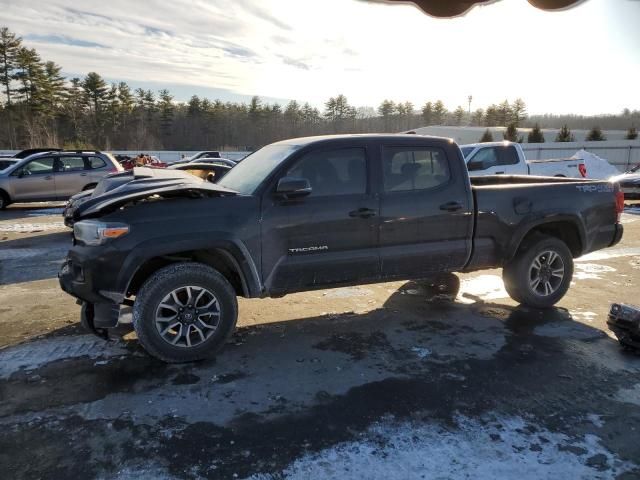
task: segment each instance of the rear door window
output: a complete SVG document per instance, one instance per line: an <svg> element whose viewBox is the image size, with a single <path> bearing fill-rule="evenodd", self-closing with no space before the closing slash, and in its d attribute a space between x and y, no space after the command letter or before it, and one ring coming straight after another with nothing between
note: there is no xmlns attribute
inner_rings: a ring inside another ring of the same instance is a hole
<svg viewBox="0 0 640 480"><path fill-rule="evenodd" d="M383 156L384 192L397 192L417 190L428 190L448 183L451 178L446 154L442 149L434 147L385 147Z"/></svg>
<svg viewBox="0 0 640 480"><path fill-rule="evenodd" d="M85 165L84 160L82 156L69 156L65 157L59 157L58 160L59 164L58 171L63 173L68 172L80 171L85 170Z"/></svg>

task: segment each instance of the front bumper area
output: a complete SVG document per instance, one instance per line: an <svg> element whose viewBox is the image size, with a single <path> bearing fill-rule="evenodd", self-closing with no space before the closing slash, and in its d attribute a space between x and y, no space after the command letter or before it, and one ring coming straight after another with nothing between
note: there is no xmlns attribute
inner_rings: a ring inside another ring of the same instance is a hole
<svg viewBox="0 0 640 480"><path fill-rule="evenodd" d="M111 328L118 326L121 305L110 298L103 296L100 292L96 290L93 280L90 275L85 275L85 270L82 265L74 262L69 256L61 268L58 275L59 283L63 291L78 299L78 303L82 305L81 314L81 323L89 330L101 336L106 336L101 330Z"/></svg>
<svg viewBox="0 0 640 480"><path fill-rule="evenodd" d="M636 349L640 351L640 309L634 306L622 304L612 304L607 320L608 327L612 330L622 345L626 347Z"/></svg>

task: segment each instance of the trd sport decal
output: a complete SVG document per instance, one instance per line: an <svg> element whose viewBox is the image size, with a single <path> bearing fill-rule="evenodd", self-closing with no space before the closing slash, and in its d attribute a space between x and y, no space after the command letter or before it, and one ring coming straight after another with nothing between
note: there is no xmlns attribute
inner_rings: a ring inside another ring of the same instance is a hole
<svg viewBox="0 0 640 480"><path fill-rule="evenodd" d="M323 251L329 250L327 245L323 245L321 246L311 246L307 247L291 248L288 249L289 254L305 253Z"/></svg>

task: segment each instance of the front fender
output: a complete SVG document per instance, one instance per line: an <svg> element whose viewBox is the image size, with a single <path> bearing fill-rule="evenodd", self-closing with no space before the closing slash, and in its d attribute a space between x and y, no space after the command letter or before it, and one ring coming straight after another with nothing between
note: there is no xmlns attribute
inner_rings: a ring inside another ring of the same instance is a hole
<svg viewBox="0 0 640 480"><path fill-rule="evenodd" d="M123 263L118 278L118 290L126 295L129 289L130 284L135 275L144 264L153 258L177 255L183 252L199 250L220 250L226 253L239 273L246 296L255 297L262 295L263 287L257 267L249 250L242 241L225 232L214 232L208 231L204 237L191 237L187 238L183 235L172 235L145 241L140 243L128 254Z"/></svg>

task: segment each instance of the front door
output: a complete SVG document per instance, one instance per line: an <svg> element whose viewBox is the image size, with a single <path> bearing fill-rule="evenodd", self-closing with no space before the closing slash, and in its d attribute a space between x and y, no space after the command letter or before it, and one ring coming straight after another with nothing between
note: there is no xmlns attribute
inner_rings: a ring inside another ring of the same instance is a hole
<svg viewBox="0 0 640 480"><path fill-rule="evenodd" d="M14 172L14 178L13 182L14 186L12 197L13 201L56 200L56 189L53 170L54 170L54 157L43 157L27 162L22 168L18 169Z"/></svg>
<svg viewBox="0 0 640 480"><path fill-rule="evenodd" d="M457 170L463 168L459 162L450 162L444 150L438 147L416 146L390 146L383 147L382 162L383 177L380 201L380 255L382 276L386 278L413 278L445 271L456 271L466 264L470 252L473 220L471 200L465 173Z"/></svg>
<svg viewBox="0 0 640 480"><path fill-rule="evenodd" d="M304 178L310 182L312 192L308 196L294 200L284 200L274 197L275 183L263 198L262 233L262 268L264 284L270 293L287 292L310 289L316 287L374 280L379 279L379 258L377 250L378 200L370 191L370 164L367 146L359 147L320 149L305 154L292 165L279 178L286 176Z"/></svg>

